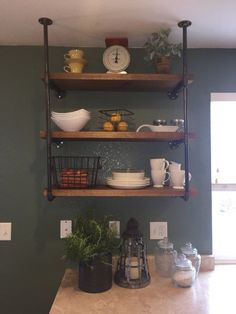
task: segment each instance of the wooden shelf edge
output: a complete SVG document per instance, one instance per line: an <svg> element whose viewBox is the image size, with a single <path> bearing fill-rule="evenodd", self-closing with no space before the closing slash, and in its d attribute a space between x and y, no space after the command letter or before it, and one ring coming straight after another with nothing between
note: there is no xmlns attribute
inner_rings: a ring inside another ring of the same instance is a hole
<svg viewBox="0 0 236 314"><path fill-rule="evenodd" d="M178 73L161 74L153 73L130 73L126 74L106 73L76 73L56 72L50 72L49 75L50 79L55 80L53 79L81 80L98 80L111 81L109 80L116 81L141 81L139 80L156 81L177 80L181 80L182 78L182 74ZM188 73L188 77L189 83L192 83L193 79L193 75Z"/></svg>
<svg viewBox="0 0 236 314"><path fill-rule="evenodd" d="M184 197L184 190L180 190L167 187L159 188L149 187L141 189L129 189L131 190L123 189L115 189L104 186L100 187L88 189L60 189L52 188L52 195L55 197L93 197L91 196L98 197ZM194 189L190 189L190 195L197 195ZM47 189L45 189L43 194L47 197Z"/></svg>
<svg viewBox="0 0 236 314"><path fill-rule="evenodd" d="M143 141L147 140L154 141L180 141L184 139L184 133L180 132L134 132L136 131L130 132L116 132L94 131L82 131L72 132L54 131L51 133L52 139L76 140L126 140ZM45 139L46 137L46 131L40 130L40 138Z"/></svg>
<svg viewBox="0 0 236 314"><path fill-rule="evenodd" d="M137 92L141 91L154 92L169 92L178 87L181 82L183 82L183 74L172 74L174 73L166 74L142 73L120 74L94 73L76 73L54 72L49 73L50 85L51 88L57 91L75 90L100 91L133 91ZM193 82L192 75L188 75L188 84Z"/></svg>

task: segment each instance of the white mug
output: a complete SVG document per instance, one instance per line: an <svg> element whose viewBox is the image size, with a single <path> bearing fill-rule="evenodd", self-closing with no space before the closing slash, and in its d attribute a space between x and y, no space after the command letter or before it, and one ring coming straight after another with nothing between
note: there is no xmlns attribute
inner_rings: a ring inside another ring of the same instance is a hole
<svg viewBox="0 0 236 314"><path fill-rule="evenodd" d="M156 187L163 187L164 183L170 178L170 174L169 172L165 172L167 171L163 169L161 170L151 170L151 175L153 183L153 186Z"/></svg>
<svg viewBox="0 0 236 314"><path fill-rule="evenodd" d="M173 188L178 189L183 189L185 182L185 170L173 170L170 175L171 175L171 184ZM189 173L189 180L191 180L191 173Z"/></svg>
<svg viewBox="0 0 236 314"><path fill-rule="evenodd" d="M152 170L166 170L169 166L169 161L165 160L167 159L161 158L158 158L154 159L150 159L150 165Z"/></svg>

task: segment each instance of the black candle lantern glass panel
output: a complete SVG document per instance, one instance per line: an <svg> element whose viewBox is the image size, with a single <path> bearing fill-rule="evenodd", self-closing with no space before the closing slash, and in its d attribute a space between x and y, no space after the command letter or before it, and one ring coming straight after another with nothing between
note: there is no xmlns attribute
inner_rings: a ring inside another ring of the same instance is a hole
<svg viewBox="0 0 236 314"><path fill-rule="evenodd" d="M138 223L133 217L128 221L126 229L122 235L123 239L122 243L120 247L120 254L115 275L115 283L120 286L127 288L141 288L147 286L150 282L150 277L148 267L147 257L146 250L147 252L146 246L143 241L143 237L141 233L138 229Z"/></svg>

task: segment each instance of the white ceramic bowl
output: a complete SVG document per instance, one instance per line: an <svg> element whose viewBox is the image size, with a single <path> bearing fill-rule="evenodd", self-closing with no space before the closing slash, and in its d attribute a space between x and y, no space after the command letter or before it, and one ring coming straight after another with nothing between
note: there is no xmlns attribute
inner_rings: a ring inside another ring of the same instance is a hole
<svg viewBox="0 0 236 314"><path fill-rule="evenodd" d="M62 113L53 111L51 112L51 116L56 118L57 117L61 118L72 117L79 115L88 116L90 116L90 112L84 109L79 109L79 110L68 112Z"/></svg>
<svg viewBox="0 0 236 314"><path fill-rule="evenodd" d="M76 118L80 119L81 117L81 119L86 118L90 118L90 115L82 114L76 114L78 115L64 116L52 116L51 115L52 119L59 120L68 120Z"/></svg>
<svg viewBox="0 0 236 314"><path fill-rule="evenodd" d="M76 117L66 118L67 119L61 118L57 118L51 117L52 120L61 130L66 131L78 131L82 129L87 123L90 119L90 116L74 116Z"/></svg>
<svg viewBox="0 0 236 314"><path fill-rule="evenodd" d="M143 180L144 178L144 171L142 170L135 170L129 169L125 169L123 170L114 170L112 173L112 178L113 180L126 181L132 181Z"/></svg>

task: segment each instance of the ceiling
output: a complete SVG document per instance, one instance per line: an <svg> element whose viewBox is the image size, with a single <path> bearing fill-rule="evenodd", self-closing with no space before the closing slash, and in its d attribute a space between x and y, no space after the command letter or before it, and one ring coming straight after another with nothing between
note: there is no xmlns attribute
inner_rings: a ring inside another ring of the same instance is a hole
<svg viewBox="0 0 236 314"><path fill-rule="evenodd" d="M182 42L182 31L176 24L182 20L192 20L192 26L188 28L188 47L193 48L236 48L236 0L117 0L12 0L1 0L0 21L0 45L42 45L42 27L38 22L39 17L50 17L53 21L53 25L49 27L49 44L54 46L77 47L105 47L105 37L128 37L130 47L142 47L148 36L162 27L168 27L172 28L171 39L175 42Z"/></svg>

